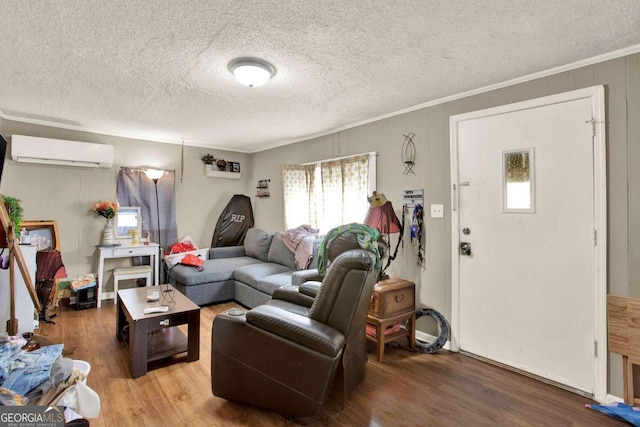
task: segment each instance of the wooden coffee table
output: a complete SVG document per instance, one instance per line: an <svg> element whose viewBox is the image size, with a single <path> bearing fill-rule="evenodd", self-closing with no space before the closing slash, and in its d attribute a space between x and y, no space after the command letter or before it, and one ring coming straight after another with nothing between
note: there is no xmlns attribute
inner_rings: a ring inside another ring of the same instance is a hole
<svg viewBox="0 0 640 427"><path fill-rule="evenodd" d="M123 329L128 323L128 341L131 377L135 378L146 374L148 362L166 358L179 353L187 352L186 362L199 360L200 312L200 307L169 285L162 285L158 287L146 287L118 290L116 336L119 340L123 340ZM167 289L172 289L175 303L166 313L158 313L144 314L144 309L148 307L159 307L162 300L162 292ZM160 289L161 297L159 302L146 302L148 289ZM175 326L188 324L188 338Z"/></svg>

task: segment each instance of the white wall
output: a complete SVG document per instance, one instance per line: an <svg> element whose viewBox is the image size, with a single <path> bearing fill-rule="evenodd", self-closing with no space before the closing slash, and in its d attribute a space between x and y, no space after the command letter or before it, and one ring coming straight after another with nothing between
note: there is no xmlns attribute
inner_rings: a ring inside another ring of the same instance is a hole
<svg viewBox="0 0 640 427"><path fill-rule="evenodd" d="M449 318L451 314L451 248L450 197L449 116L601 84L606 86L607 121L609 245L608 287L611 294L640 297L640 119L640 54L635 54L430 107L311 140L259 153L253 154L254 176L271 179L272 198L259 202L261 209L257 218L257 225L269 230L282 229L282 197L279 165L286 163L300 163L371 151L378 151L378 191L383 192L399 213L402 191L408 189L424 189L425 197L426 262L423 270L416 266L416 253L405 234L405 248L390 268L391 275L416 281L418 306L433 307ZM404 175L401 160L402 134L415 132L416 156L415 175ZM610 355L610 392L621 396L622 385L620 356ZM431 203L445 204L445 219L432 219L427 216ZM418 320L418 330L432 331L425 318ZM636 375L636 388L640 386L640 375Z"/></svg>
<svg viewBox="0 0 640 427"><path fill-rule="evenodd" d="M445 204L445 214L450 210L449 188L449 116L600 84L606 87L607 109L609 243L608 278L609 292L640 298L640 119L640 54L635 54L401 115L322 137L250 155L213 151L214 155L242 163L243 179L239 181L204 178L199 157L208 150L186 147L185 183L176 185L179 235L191 234L200 247L208 247L218 215L235 192L254 196L257 179L270 179L271 198L252 198L257 226L271 232L284 228L280 166L373 151L378 152L378 191L385 193L400 215L402 191L408 189L424 189L426 212L431 203ZM117 148L114 168L103 170L92 170L20 165L8 161L0 189L1 193L24 199L25 219L57 219L60 228L63 258L73 274L94 269L94 246L98 242L102 221L88 213L89 205L100 198L114 198L117 166L149 166L179 170L180 146L162 144L69 131L1 120L0 130L6 137L14 133L112 144ZM405 247L389 270L392 275L416 281L418 306L432 307L451 317L451 225L448 213L444 219L430 219L427 214L425 221L425 240L426 260L423 270L416 265L416 249L405 234ZM401 159L402 134L415 132L416 154L415 175L404 175ZM610 391L620 396L622 387L620 358L612 354L610 368ZM418 323L418 329L428 331L433 327L423 318Z"/></svg>
<svg viewBox="0 0 640 427"><path fill-rule="evenodd" d="M200 157L209 152L217 158L240 162L242 170L251 170L251 155L192 147L185 147L184 181L180 183L180 167L181 147L177 145L130 139L66 130L5 120L0 121L0 132L10 141L11 135L16 134L108 144L115 146L114 166L110 168L87 168L19 163L12 161L8 150L0 189L0 193L19 198L24 209L24 220L57 220L63 261L70 276L96 271L96 249L105 220L88 211L92 204L101 199L115 200L117 175L120 166L138 167L144 166L176 171L176 189L178 232L180 238L190 234L198 247L209 247L217 219L232 195L238 193L245 194L249 187L247 173L239 180L206 177ZM111 290L110 274L105 277L105 287ZM109 261L114 265L120 261Z"/></svg>

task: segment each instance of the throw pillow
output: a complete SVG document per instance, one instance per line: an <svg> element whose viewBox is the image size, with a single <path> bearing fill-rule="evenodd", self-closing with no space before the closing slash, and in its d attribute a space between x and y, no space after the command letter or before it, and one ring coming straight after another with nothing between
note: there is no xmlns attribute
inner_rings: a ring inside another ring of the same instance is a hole
<svg viewBox="0 0 640 427"><path fill-rule="evenodd" d="M265 231L255 228L250 228L247 232L244 241L245 255L267 262L267 258L270 248L273 236Z"/></svg>
<svg viewBox="0 0 640 427"><path fill-rule="evenodd" d="M293 253L286 247L282 240L283 232L276 232L274 236L269 250L268 257L268 262L276 263L290 268L293 270L297 269L295 261L295 257Z"/></svg>

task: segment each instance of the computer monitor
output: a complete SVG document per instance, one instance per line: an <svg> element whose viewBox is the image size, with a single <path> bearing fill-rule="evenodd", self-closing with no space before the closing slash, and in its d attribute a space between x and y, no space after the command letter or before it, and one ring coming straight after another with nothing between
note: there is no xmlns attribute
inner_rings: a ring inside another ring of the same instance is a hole
<svg viewBox="0 0 640 427"><path fill-rule="evenodd" d="M135 207L119 206L115 219L116 239L122 240L127 239L132 239L132 231L137 229L139 237L141 234L142 222L141 211L141 207Z"/></svg>

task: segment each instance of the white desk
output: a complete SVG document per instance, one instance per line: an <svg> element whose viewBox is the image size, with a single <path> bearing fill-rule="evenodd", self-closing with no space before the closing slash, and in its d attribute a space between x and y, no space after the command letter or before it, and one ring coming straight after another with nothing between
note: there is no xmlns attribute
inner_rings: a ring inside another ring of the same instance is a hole
<svg viewBox="0 0 640 427"><path fill-rule="evenodd" d="M150 264L152 267L154 280L153 284L156 285L159 283L159 245L156 243L151 243L147 245L124 245L112 247L99 247L98 274L98 279L99 288L97 306L101 307L102 291L104 284L103 280L104 274L104 263L106 259L117 258L129 258L139 256L150 256Z"/></svg>

